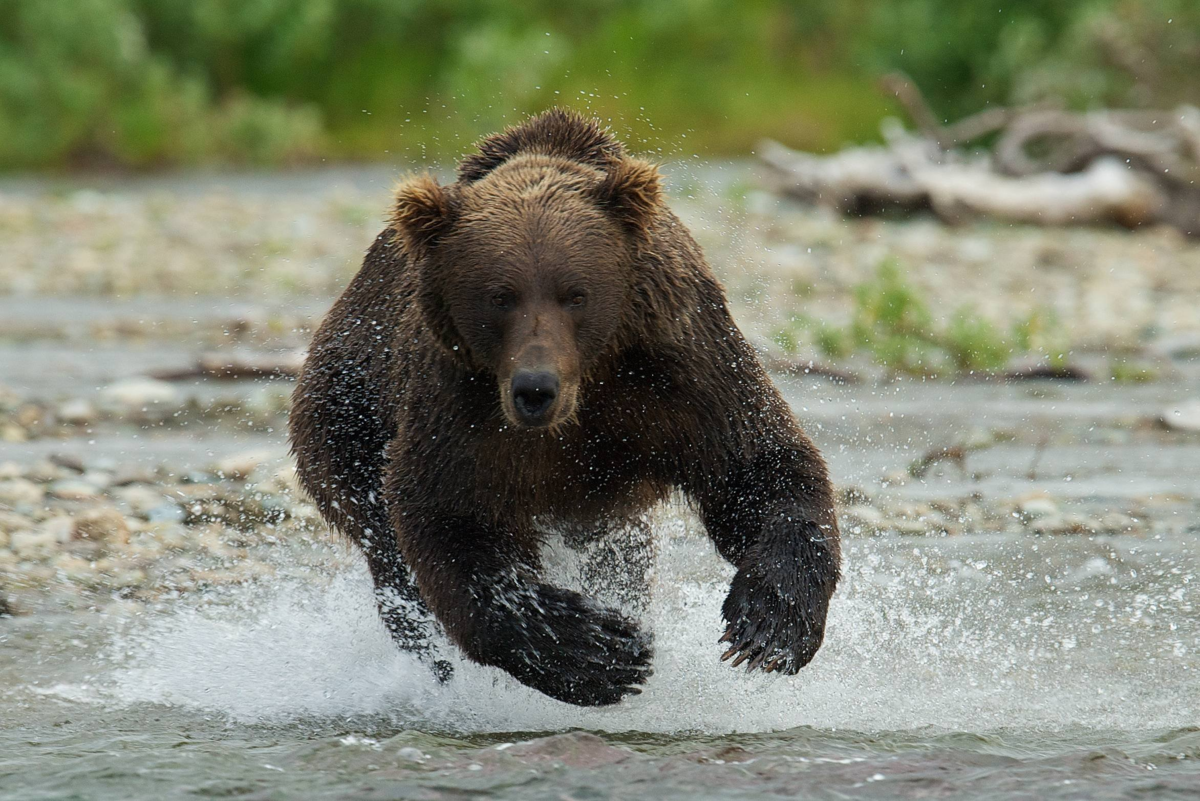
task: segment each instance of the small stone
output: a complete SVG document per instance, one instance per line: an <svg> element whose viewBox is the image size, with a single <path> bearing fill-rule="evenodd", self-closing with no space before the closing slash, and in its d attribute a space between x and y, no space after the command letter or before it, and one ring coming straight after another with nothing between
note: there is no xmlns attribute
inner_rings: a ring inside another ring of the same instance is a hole
<svg viewBox="0 0 1200 801"><path fill-rule="evenodd" d="M162 493L146 486L136 484L115 489L111 494L118 502L118 506L123 506L129 513L135 516L145 518L151 510L161 507L171 502Z"/></svg>
<svg viewBox="0 0 1200 801"><path fill-rule="evenodd" d="M10 537L9 547L14 553L23 558L30 559L48 555L56 550L59 543L54 531L39 530L15 531Z"/></svg>
<svg viewBox="0 0 1200 801"><path fill-rule="evenodd" d="M13 461L0 462L0 481L22 477L22 470L20 465Z"/></svg>
<svg viewBox="0 0 1200 801"><path fill-rule="evenodd" d="M65 543L70 541L74 525L74 520L72 516L68 515L58 515L50 517L39 523L38 530L48 532L53 535L57 543Z"/></svg>
<svg viewBox="0 0 1200 801"><path fill-rule="evenodd" d="M126 467L117 468L112 474L110 486L123 487L132 484L152 484L158 479L154 472L146 468L140 467Z"/></svg>
<svg viewBox="0 0 1200 801"><path fill-rule="evenodd" d="M55 411L56 417L62 422L70 425L83 426L93 424L98 419L98 412L94 405L87 399L71 399L60 404Z"/></svg>
<svg viewBox="0 0 1200 801"><path fill-rule="evenodd" d="M138 538L139 543L143 539L151 538L167 550L184 550L191 544L191 538L187 529L178 523L165 522L148 524Z"/></svg>
<svg viewBox="0 0 1200 801"><path fill-rule="evenodd" d="M112 485L112 474L104 471L96 470L90 470L80 476L80 480L89 484L101 491Z"/></svg>
<svg viewBox="0 0 1200 801"><path fill-rule="evenodd" d="M396 752L399 758L407 761L420 763L429 758L423 752L416 748L411 746L403 746Z"/></svg>
<svg viewBox="0 0 1200 801"><path fill-rule="evenodd" d="M76 539L88 539L118 545L126 545L129 541L129 527L120 512L111 507L98 507L83 512L75 516L72 537Z"/></svg>
<svg viewBox="0 0 1200 801"><path fill-rule="evenodd" d="M1056 516L1059 511L1053 500L1045 497L1036 496L1019 501L1017 508L1018 513L1027 521L1047 517Z"/></svg>
<svg viewBox="0 0 1200 801"><path fill-rule="evenodd" d="M29 437L28 433L21 427L13 423L0 424L0 441L11 442L25 442Z"/></svg>
<svg viewBox="0 0 1200 801"><path fill-rule="evenodd" d="M274 454L267 450L255 450L226 457L218 461L214 466L215 472L222 477L243 480L256 470L262 464L272 458Z"/></svg>
<svg viewBox="0 0 1200 801"><path fill-rule="evenodd" d="M845 508L841 516L841 528L851 534L874 534L879 532L883 526L883 516L881 512L873 507L864 505L855 505Z"/></svg>
<svg viewBox="0 0 1200 801"><path fill-rule="evenodd" d="M59 467L66 468L77 473L85 473L86 467L81 458L74 454L68 454L56 453L50 455L48 459L49 462Z"/></svg>
<svg viewBox="0 0 1200 801"><path fill-rule="evenodd" d="M1200 400L1190 400L1165 409L1158 419L1162 426L1170 430L1193 432L1200 432Z"/></svg>
<svg viewBox="0 0 1200 801"><path fill-rule="evenodd" d="M144 377L136 377L117 382L104 388L99 395L100 407L106 411L125 417L139 418L148 416L152 417L175 411L182 407L184 401L182 396L174 386L166 382Z"/></svg>
<svg viewBox="0 0 1200 801"><path fill-rule="evenodd" d="M49 488L49 494L53 497L61 500L76 501L94 500L101 496L97 487L85 481L77 479L64 479L52 483Z"/></svg>
<svg viewBox="0 0 1200 801"><path fill-rule="evenodd" d="M184 521L186 514L184 510L178 504L168 501L146 511L144 516L148 522L155 523L176 523Z"/></svg>
<svg viewBox="0 0 1200 801"><path fill-rule="evenodd" d="M50 459L41 459L31 466L24 474L27 479L40 483L47 483L73 477L74 471L62 467Z"/></svg>
<svg viewBox="0 0 1200 801"><path fill-rule="evenodd" d="M29 528L32 524L30 520L26 517L10 511L0 510L0 535L6 535L14 531Z"/></svg>
<svg viewBox="0 0 1200 801"><path fill-rule="evenodd" d="M24 478L16 478L5 481L0 481L0 503L14 508L31 507L40 504L44 497L44 491L42 487Z"/></svg>
<svg viewBox="0 0 1200 801"><path fill-rule="evenodd" d="M927 527L925 523L919 519L901 518L889 521L889 526L901 535L908 536L921 536L927 534Z"/></svg>

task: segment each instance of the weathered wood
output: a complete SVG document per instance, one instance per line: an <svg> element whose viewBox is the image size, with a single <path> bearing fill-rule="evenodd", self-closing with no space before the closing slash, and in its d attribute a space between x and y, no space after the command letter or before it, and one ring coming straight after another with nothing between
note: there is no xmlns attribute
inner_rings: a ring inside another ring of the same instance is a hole
<svg viewBox="0 0 1200 801"><path fill-rule="evenodd" d="M994 108L948 125L939 121L917 86L905 76L896 73L880 79L882 88L896 97L919 131L907 133L896 121L884 122L884 145L853 147L827 157L797 152L774 142L763 143L759 155L769 169L768 182L778 192L854 215L931 210L948 223L979 215L1006 221L1053 225L1113 223L1129 227L1165 222L1192 236L1200 235L1200 109L1186 105L1174 111L1112 110L1077 113L1044 104L1021 108ZM959 148L992 133L998 133L991 153L967 153Z"/></svg>
<svg viewBox="0 0 1200 801"><path fill-rule="evenodd" d="M202 354L192 366L176 369L161 370L150 373L151 377L160 380L169 381L193 378L209 378L223 380L259 378L295 377L299 375L306 353L303 349L276 353L237 353L215 352Z"/></svg>

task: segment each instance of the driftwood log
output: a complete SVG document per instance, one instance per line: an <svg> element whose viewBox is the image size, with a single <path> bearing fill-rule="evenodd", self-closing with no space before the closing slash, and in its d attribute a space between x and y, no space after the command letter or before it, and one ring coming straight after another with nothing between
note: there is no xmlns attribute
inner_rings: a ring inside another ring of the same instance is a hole
<svg viewBox="0 0 1200 801"><path fill-rule="evenodd" d="M992 109L948 125L941 125L916 86L904 76L883 78L883 88L896 97L917 128L908 132L895 120L884 121L882 145L853 147L829 156L801 153L769 140L759 150L771 188L804 201L829 206L850 216L928 210L950 223L978 216L1007 221L1052 225L1114 223L1128 227L1157 223L1170 224L1188 235L1200 237L1200 109L1188 106L1171 111L1111 111L1073 112L1045 105ZM976 146L989 136L990 150Z"/></svg>
<svg viewBox="0 0 1200 801"><path fill-rule="evenodd" d="M194 365L181 368L152 371L149 376L158 380L171 381L195 378L205 378L225 380L298 377L307 352L299 349L280 352L266 353L213 352L200 355Z"/></svg>

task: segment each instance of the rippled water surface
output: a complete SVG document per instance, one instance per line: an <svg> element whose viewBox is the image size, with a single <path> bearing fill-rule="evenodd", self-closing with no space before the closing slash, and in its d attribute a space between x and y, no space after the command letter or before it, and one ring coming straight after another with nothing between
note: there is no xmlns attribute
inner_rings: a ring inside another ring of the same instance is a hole
<svg viewBox="0 0 1200 801"><path fill-rule="evenodd" d="M656 524L662 539L648 620L656 635L656 672L643 694L613 709L581 710L546 699L489 670L463 663L445 688L393 648L373 614L368 577L351 554L331 554L329 573L288 575L286 553L281 553L281 578L218 596L165 602L150 613L17 618L0 621L0 794L4 798L458 798L485 792L504 798L751 798L774 794L820 797L1162 797L1200 793L1200 627L1196 606L1197 549L1191 539L967 536L933 539L887 537L849 540L846 579L835 601L826 645L809 668L793 679L746 674L718 662L718 610L728 571L687 519L668 512Z"/></svg>

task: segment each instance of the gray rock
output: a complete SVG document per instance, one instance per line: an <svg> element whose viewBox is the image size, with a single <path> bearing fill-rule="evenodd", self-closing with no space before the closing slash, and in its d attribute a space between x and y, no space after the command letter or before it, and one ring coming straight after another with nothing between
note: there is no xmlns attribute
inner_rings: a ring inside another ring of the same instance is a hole
<svg viewBox="0 0 1200 801"><path fill-rule="evenodd" d="M99 395L99 404L104 411L120 416L134 419L163 417L180 409L184 406L184 398L174 386L166 382L144 377L136 377L117 382L104 388Z"/></svg>
<svg viewBox="0 0 1200 801"><path fill-rule="evenodd" d="M145 514L146 520L152 523L176 523L183 522L186 517L185 510L173 502L168 501L148 510Z"/></svg>
<svg viewBox="0 0 1200 801"><path fill-rule="evenodd" d="M134 516L145 518L151 510L162 506L171 502L161 492L146 486L134 484L114 490L111 494L118 503L119 507L124 509Z"/></svg>
<svg viewBox="0 0 1200 801"><path fill-rule="evenodd" d="M62 500L84 501L97 499L100 495L100 489L89 482L79 479L63 479L53 482L49 487L49 493L52 497Z"/></svg>
<svg viewBox="0 0 1200 801"><path fill-rule="evenodd" d="M0 503L15 508L32 507L40 504L44 497L45 493L42 487L24 478L16 478L5 481L0 481Z"/></svg>
<svg viewBox="0 0 1200 801"><path fill-rule="evenodd" d="M112 545L124 545L128 543L130 531L123 515L114 508L101 506L87 510L75 516L72 534L73 539L87 539Z"/></svg>
<svg viewBox="0 0 1200 801"><path fill-rule="evenodd" d="M1191 432L1200 432L1200 400L1188 400L1164 410L1159 419L1161 424L1165 427L1172 430Z"/></svg>
<svg viewBox="0 0 1200 801"><path fill-rule="evenodd" d="M213 467L216 474L222 477L241 480L246 478L265 462L276 456L271 450L261 449L232 455L217 461Z"/></svg>
<svg viewBox="0 0 1200 801"><path fill-rule="evenodd" d="M1023 519L1027 521L1058 516L1059 512L1057 504L1051 499L1044 497L1031 497L1020 501L1017 506L1017 510Z"/></svg>
<svg viewBox="0 0 1200 801"><path fill-rule="evenodd" d="M11 532L31 527L33 523L27 517L8 511L0 510L0 546L4 541L4 537Z"/></svg>
<svg viewBox="0 0 1200 801"><path fill-rule="evenodd" d="M10 549L19 556L26 559L34 559L52 554L57 550L59 543L57 534L53 530L37 529L14 532L10 537Z"/></svg>
<svg viewBox="0 0 1200 801"><path fill-rule="evenodd" d="M60 404L55 411L56 417L62 422L71 425L83 426L97 422L98 412L94 405L87 399L71 399Z"/></svg>

